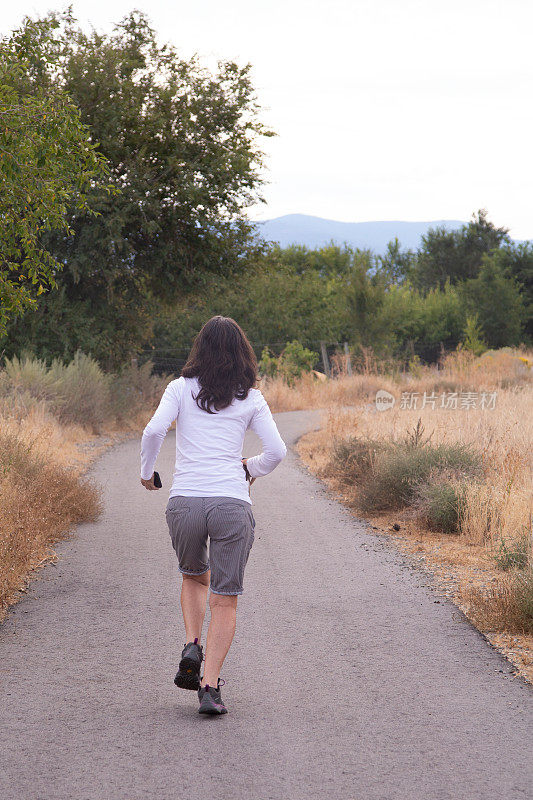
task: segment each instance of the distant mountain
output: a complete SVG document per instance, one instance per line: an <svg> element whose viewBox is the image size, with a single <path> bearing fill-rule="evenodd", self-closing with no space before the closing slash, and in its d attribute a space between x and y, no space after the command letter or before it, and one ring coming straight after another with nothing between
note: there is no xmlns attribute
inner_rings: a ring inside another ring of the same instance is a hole
<svg viewBox="0 0 533 800"><path fill-rule="evenodd" d="M298 244L313 248L324 246L333 241L340 245L345 244L363 249L368 248L379 254L385 252L388 242L397 237L403 248L416 249L419 245L422 237L431 227L444 226L450 230L459 228L465 223L458 220L441 220L422 222L388 221L364 222L342 222L308 215L292 214L257 223L258 230L266 240L278 242L283 246Z"/></svg>

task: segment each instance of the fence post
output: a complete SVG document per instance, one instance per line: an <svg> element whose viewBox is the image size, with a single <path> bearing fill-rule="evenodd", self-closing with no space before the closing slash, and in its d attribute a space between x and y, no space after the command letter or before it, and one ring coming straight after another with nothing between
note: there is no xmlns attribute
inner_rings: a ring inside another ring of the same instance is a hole
<svg viewBox="0 0 533 800"><path fill-rule="evenodd" d="M346 340L344 343L344 352L346 356L346 369L347 375L351 376L352 374L351 354L350 353L348 343Z"/></svg>
<svg viewBox="0 0 533 800"><path fill-rule="evenodd" d="M325 341L321 341L320 344L323 364L325 373L328 378L331 377L331 373L327 350Z"/></svg>

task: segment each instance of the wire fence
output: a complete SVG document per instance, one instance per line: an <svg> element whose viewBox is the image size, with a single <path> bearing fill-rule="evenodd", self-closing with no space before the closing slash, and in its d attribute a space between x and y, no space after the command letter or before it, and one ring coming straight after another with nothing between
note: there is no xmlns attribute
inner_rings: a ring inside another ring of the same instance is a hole
<svg viewBox="0 0 533 800"><path fill-rule="evenodd" d="M304 340L304 346L317 352L318 358L315 369L333 377L338 374L350 374L354 371L364 371L369 368L367 351L371 352L371 348L352 349L347 342L329 342L322 340ZM190 347L181 347L177 348L145 348L136 358L139 365L152 361L153 371L158 374L169 373L179 375L188 358ZM444 353L453 348L445 342L427 343L408 342L399 354L392 359L400 366L408 367L411 361L415 358L426 364L438 364ZM284 340L275 342L250 341L258 360L266 346L275 355L279 355L288 343ZM380 362L371 355L375 366Z"/></svg>
<svg viewBox="0 0 533 800"><path fill-rule="evenodd" d="M186 363L191 347L163 349L159 348L146 348L138 354L136 358L139 366L151 360L153 366L153 371L159 374L167 372L178 374ZM347 343L328 343L321 340L308 340L303 343L305 347L315 351L318 355L318 360L315 369L327 373L329 372L329 362L337 350L341 350L347 347ZM267 342L251 341L251 345L258 360L266 346L274 355L279 355L286 346L287 340L274 342Z"/></svg>

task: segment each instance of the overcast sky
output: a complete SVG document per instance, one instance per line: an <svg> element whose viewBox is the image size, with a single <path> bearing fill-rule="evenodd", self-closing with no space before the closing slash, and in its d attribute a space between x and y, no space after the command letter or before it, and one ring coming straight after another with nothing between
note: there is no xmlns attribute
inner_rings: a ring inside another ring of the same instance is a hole
<svg viewBox="0 0 533 800"><path fill-rule="evenodd" d="M264 120L279 134L275 139L265 140L269 183L264 192L267 204L249 210L251 218L262 219L290 213L304 213L346 221L468 219L473 211L485 207L496 224L509 226L515 238L533 238L532 190L533 186L533 105L532 101L533 51L531 44L533 4L528 0L271 0L267 3L250 0L76 0L73 11L81 22L106 31L133 8L145 9L163 40L171 41L186 56L196 51L210 64L221 58L251 63ZM0 0L2 33L18 25L23 15L64 8L67 3L33 0L17 4Z"/></svg>

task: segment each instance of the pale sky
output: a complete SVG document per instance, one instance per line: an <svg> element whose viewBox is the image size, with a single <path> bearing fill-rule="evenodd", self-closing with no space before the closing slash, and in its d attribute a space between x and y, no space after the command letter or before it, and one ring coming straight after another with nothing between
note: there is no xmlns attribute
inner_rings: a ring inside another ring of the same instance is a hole
<svg viewBox="0 0 533 800"><path fill-rule="evenodd" d="M509 227L514 238L533 239L532 189L533 89L533 4L528 0L273 0L267 3L250 0L136 0L78 0L73 3L75 14L84 25L90 22L99 30L107 30L134 7L146 11L162 40L170 41L186 56L196 52L211 66L219 58L253 64L252 76L263 111L262 117L279 135L262 143L267 156L267 184L263 193L268 204L249 209L251 218L264 219L290 213L305 213L344 221L469 219L473 211L485 207L494 223ZM63 9L66 3L43 0L23 0L20 6L0 0L2 34L19 24L23 15Z"/></svg>

